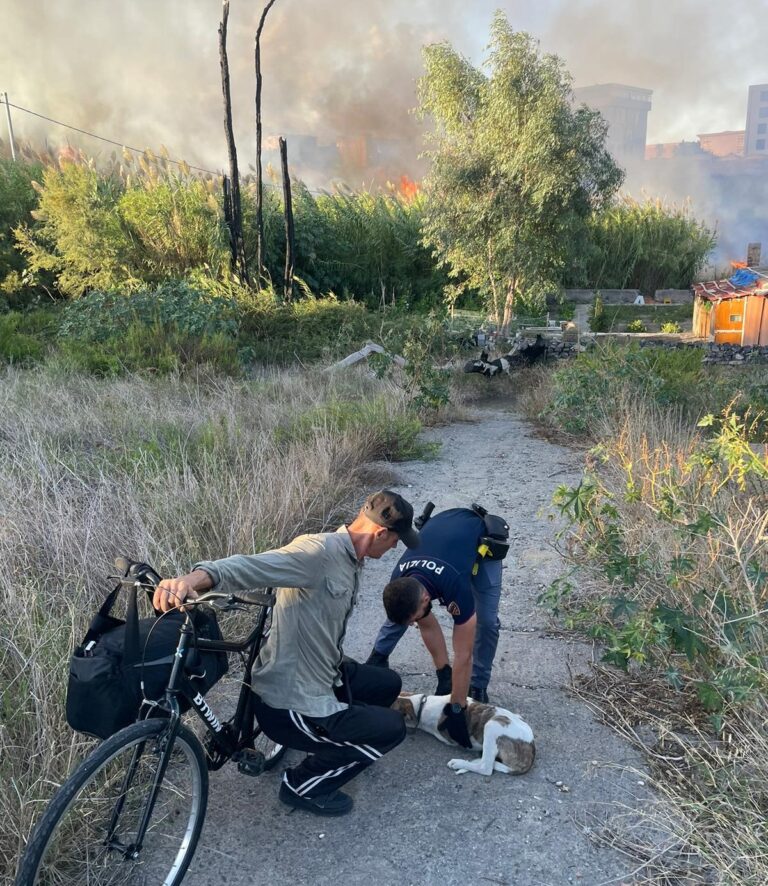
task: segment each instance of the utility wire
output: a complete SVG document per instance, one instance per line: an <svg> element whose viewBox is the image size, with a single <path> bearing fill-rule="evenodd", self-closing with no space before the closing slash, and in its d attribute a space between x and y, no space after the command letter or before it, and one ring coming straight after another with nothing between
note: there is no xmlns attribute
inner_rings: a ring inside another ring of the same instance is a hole
<svg viewBox="0 0 768 886"><path fill-rule="evenodd" d="M91 132L57 120L17 105L8 101L7 105L18 110L55 124L105 142L128 150L140 154L144 154L145 150L130 146L118 141L101 136ZM221 173L168 158L163 158L169 162L180 166L185 165L189 168L214 175L221 175Z"/></svg>
<svg viewBox="0 0 768 886"><path fill-rule="evenodd" d="M15 104L9 101L0 99L0 104L6 104L7 106L63 127L141 155L146 154L146 149L141 149L127 145L119 141L113 140L63 122ZM168 162L180 166L186 165L188 168L221 177L222 172L216 172L181 161L163 157ZM328 194L326 190L317 190L308 188L307 190L315 196ZM277 189L282 187L272 182L263 182L263 186Z"/></svg>

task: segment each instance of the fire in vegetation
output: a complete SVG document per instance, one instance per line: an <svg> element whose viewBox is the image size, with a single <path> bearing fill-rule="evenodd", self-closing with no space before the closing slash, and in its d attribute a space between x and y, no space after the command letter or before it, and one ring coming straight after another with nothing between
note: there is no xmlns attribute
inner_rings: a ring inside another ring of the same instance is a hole
<svg viewBox="0 0 768 886"><path fill-rule="evenodd" d="M400 177L400 182L398 190L399 195L407 202L413 201L416 197L419 191L419 185L405 174Z"/></svg>

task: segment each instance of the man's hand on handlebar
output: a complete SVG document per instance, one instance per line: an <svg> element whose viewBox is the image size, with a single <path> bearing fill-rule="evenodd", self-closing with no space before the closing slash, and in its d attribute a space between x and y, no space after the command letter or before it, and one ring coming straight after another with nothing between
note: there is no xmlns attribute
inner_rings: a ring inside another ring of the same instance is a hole
<svg viewBox="0 0 768 886"><path fill-rule="evenodd" d="M166 613L177 606L183 608L184 601L196 599L200 593L211 588L213 583L211 577L204 570L196 570L191 573L178 577L161 581L154 593L152 603L155 609Z"/></svg>

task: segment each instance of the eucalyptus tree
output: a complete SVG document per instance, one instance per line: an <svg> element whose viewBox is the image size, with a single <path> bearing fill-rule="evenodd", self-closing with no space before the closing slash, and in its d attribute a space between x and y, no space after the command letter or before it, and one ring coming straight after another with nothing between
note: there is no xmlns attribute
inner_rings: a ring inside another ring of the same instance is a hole
<svg viewBox="0 0 768 886"><path fill-rule="evenodd" d="M427 153L432 165L424 184L427 199L424 238L437 257L462 284L480 291L501 328L507 329L517 299L558 279L575 245L584 234L586 218L611 200L624 178L605 147L607 124L598 112L572 104L572 79L558 56L540 53L537 41L527 33L513 31L503 13L495 13L486 65L478 69L446 42L424 48L425 72L419 84L420 114L432 121Z"/></svg>

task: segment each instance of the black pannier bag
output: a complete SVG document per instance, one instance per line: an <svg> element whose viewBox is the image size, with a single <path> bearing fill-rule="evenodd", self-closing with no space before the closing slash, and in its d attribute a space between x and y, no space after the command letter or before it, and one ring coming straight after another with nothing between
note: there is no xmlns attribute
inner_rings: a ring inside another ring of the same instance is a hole
<svg viewBox="0 0 768 886"><path fill-rule="evenodd" d="M137 720L144 699L161 700L169 679L185 613L175 610L155 618L139 619L137 609L137 587L130 587L126 620L115 618L110 613L122 585L118 585L108 596L94 619L82 642L71 657L66 702L67 723L75 730L104 739ZM228 670L226 652L201 652L190 646L185 663L185 674L193 688L204 695ZM222 637L214 612L207 608L195 608L191 613L196 637L220 641ZM188 710L189 704L179 695L180 710Z"/></svg>

